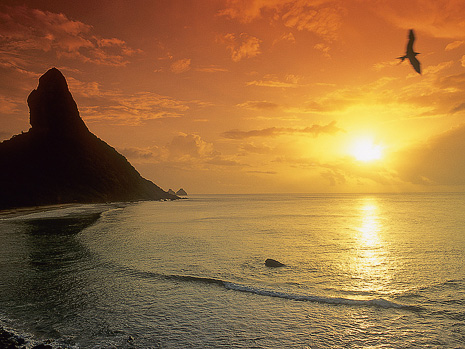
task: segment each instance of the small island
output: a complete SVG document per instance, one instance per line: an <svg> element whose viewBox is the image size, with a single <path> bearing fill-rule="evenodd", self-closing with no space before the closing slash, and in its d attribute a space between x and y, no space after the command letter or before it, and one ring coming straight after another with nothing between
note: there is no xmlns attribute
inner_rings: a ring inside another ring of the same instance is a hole
<svg viewBox="0 0 465 349"><path fill-rule="evenodd" d="M176 193L176 195L181 196L186 196L188 195L186 191L182 188L180 188Z"/></svg>
<svg viewBox="0 0 465 349"><path fill-rule="evenodd" d="M90 132L79 114L77 106L70 92L65 78L58 69L52 68L40 77L38 88L32 91L27 100L30 111L30 130L0 143L0 162L2 166L0 173L0 209L70 203L93 203L146 200L171 200L180 198L175 194L165 191L152 182L142 177L126 158L109 145Z"/></svg>
<svg viewBox="0 0 465 349"><path fill-rule="evenodd" d="M182 188L181 188L176 192L170 188L167 192L173 195L182 196L186 196L188 195L186 191Z"/></svg>

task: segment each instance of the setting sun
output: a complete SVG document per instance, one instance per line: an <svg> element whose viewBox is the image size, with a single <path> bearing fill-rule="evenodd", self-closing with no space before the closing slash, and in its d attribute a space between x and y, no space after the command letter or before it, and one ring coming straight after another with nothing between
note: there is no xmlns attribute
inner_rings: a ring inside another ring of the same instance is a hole
<svg viewBox="0 0 465 349"><path fill-rule="evenodd" d="M355 141L352 146L350 150L351 155L358 161L368 162L378 160L382 158L382 148L380 145L374 144L371 139L360 139Z"/></svg>

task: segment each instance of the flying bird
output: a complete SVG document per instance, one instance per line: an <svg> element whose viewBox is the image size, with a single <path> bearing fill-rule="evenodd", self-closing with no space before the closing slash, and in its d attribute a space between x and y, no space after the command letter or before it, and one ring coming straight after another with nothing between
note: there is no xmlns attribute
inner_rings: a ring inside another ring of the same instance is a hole
<svg viewBox="0 0 465 349"><path fill-rule="evenodd" d="M401 60L402 63L405 59L408 59L416 72L420 74L421 74L421 70L420 63L416 57L419 53L418 53L413 50L413 46L415 39L415 37L413 29L409 29L409 40L407 44L406 51L405 55L397 58Z"/></svg>

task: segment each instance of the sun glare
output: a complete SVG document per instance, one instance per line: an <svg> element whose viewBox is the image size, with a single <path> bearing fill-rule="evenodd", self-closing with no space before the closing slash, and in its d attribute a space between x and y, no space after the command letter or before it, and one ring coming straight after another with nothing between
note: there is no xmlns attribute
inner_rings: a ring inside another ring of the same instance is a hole
<svg viewBox="0 0 465 349"><path fill-rule="evenodd" d="M382 158L382 148L380 145L374 144L371 139L359 139L353 143L353 145L350 150L351 155L358 161L367 162L378 160Z"/></svg>

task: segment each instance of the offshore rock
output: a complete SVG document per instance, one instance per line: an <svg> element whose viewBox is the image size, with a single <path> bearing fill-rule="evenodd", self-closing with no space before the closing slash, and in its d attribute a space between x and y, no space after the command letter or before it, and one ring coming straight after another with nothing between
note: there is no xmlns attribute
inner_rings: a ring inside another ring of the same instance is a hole
<svg viewBox="0 0 465 349"><path fill-rule="evenodd" d="M188 195L186 191L182 188L180 188L176 193L176 195L181 196L186 196Z"/></svg>
<svg viewBox="0 0 465 349"><path fill-rule="evenodd" d="M76 104L68 88L65 78L58 69L52 68L40 78L38 88L32 91L28 98L31 128L28 132L20 134L0 143L0 162L2 166L0 172L0 209L16 207L34 206L67 203L93 203L123 201L177 199L176 195L169 194L150 181L143 178L127 160L113 148L90 132L81 118Z"/></svg>
<svg viewBox="0 0 465 349"><path fill-rule="evenodd" d="M276 260L272 259L266 259L265 264L268 267L282 267L286 265Z"/></svg>

